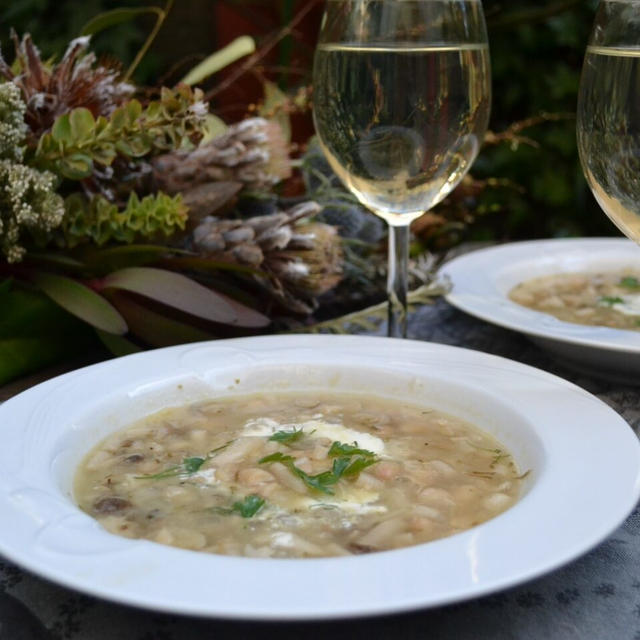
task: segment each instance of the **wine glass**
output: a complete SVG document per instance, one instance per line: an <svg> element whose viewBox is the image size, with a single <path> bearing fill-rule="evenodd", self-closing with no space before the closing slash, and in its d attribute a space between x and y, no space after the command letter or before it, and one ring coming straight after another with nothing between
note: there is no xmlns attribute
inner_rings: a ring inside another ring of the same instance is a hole
<svg viewBox="0 0 640 640"><path fill-rule="evenodd" d="M577 139L580 158L586 179L599 205L624 234L640 243L640 0L606 0L599 5L584 61L579 91L577 121Z"/></svg>
<svg viewBox="0 0 640 640"><path fill-rule="evenodd" d="M486 28L480 0L327 0L314 61L314 120L321 146L333 170L360 202L389 224L389 264L387 284L389 303L388 336L406 337L407 319L407 276L410 223L443 199L463 178L478 153L488 122L490 107L490 69Z"/></svg>

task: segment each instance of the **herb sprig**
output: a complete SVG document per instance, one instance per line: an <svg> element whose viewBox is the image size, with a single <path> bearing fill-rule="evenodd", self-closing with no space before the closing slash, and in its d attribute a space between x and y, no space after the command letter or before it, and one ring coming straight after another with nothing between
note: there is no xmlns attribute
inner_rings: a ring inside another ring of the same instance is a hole
<svg viewBox="0 0 640 640"><path fill-rule="evenodd" d="M245 497L243 500L234 502L230 508L220 507L213 507L212 512L223 515L229 515L236 514L244 518L250 518L257 514L265 504L265 500L261 497L255 494L252 494Z"/></svg>
<svg viewBox="0 0 640 640"><path fill-rule="evenodd" d="M618 285L629 289L640 289L640 281L638 278L631 276L625 276L620 281Z"/></svg>
<svg viewBox="0 0 640 640"><path fill-rule="evenodd" d="M331 469L314 475L308 474L295 465L295 457L280 452L276 452L259 460L259 464L270 464L276 462L283 464L291 473L301 479L308 488L330 495L335 493L331 487L339 482L341 478L355 477L364 469L378 462L378 457L371 451L359 448L355 445L344 444L336 441L332 443L327 456L334 458Z"/></svg>
<svg viewBox="0 0 640 640"><path fill-rule="evenodd" d="M145 475L135 476L135 479L144 479L155 480L178 477L187 477L193 475L198 472L204 463L215 456L215 455L229 446L236 440L231 440L220 446L210 451L205 458L199 457L188 457L184 458L181 464L172 466L158 473Z"/></svg>
<svg viewBox="0 0 640 640"><path fill-rule="evenodd" d="M158 473L154 474L135 476L136 479L146 479L155 480L183 476L189 476L197 473L206 460L205 458L197 457L188 457L183 459L181 464L172 466Z"/></svg>
<svg viewBox="0 0 640 640"><path fill-rule="evenodd" d="M603 305L612 306L618 304L624 303L624 299L618 296L603 296L598 299L599 304Z"/></svg>
<svg viewBox="0 0 640 640"><path fill-rule="evenodd" d="M269 437L268 441L273 441L289 446L293 443L297 442L304 436L304 432L302 428L300 429L295 429L288 431L283 430L277 431L270 437Z"/></svg>

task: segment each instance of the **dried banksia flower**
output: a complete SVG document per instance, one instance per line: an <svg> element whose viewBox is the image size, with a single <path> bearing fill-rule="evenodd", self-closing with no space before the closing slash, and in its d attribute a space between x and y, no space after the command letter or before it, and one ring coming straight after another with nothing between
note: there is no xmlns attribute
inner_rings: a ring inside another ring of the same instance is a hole
<svg viewBox="0 0 640 640"><path fill-rule="evenodd" d="M0 76L16 85L20 90L26 106L25 121L29 127L33 140L37 140L41 134L50 129L57 117L78 107L85 107L95 116L108 115L133 94L134 87L118 80L120 70L96 64L94 53L86 53L89 43L89 37L77 38L70 43L61 61L51 67L43 62L37 48L33 43L29 34L25 34L21 42L13 32L16 60L13 68L7 64L0 52Z"/></svg>
<svg viewBox="0 0 640 640"><path fill-rule="evenodd" d="M286 143L279 125L261 118L252 118L233 125L222 135L192 151L179 150L155 157L152 162L154 175L158 188L168 193L185 192L192 188L214 181L237 182L254 189L270 186L290 176L291 168Z"/></svg>
<svg viewBox="0 0 640 640"><path fill-rule="evenodd" d="M42 172L4 158L0 163L0 251L10 263L20 262L27 251L21 243L25 234L36 238L44 237L61 224L64 214L64 204L62 198L54 192L55 176L49 172Z"/></svg>
<svg viewBox="0 0 640 640"><path fill-rule="evenodd" d="M288 210L241 220L222 219L207 217L197 226L192 235L194 247L201 253L211 258L252 267L270 276L262 283L277 300L290 311L306 314L311 313L317 306L315 298L333 288L341 280L343 257L340 240L335 229L328 225L307 221L321 210L315 202L305 202Z"/></svg>

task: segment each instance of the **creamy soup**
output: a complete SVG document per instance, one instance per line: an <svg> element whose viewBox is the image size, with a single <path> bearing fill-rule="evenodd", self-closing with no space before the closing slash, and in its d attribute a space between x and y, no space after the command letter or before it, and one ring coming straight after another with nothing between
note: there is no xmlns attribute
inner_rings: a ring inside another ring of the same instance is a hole
<svg viewBox="0 0 640 640"><path fill-rule="evenodd" d="M522 477L511 455L495 439L464 421L438 411L370 396L307 394L266 394L220 399L162 411L109 436L85 457L75 477L75 495L79 506L112 533L210 553L264 557L313 557L350 555L414 545L459 532L494 517L517 501Z"/></svg>
<svg viewBox="0 0 640 640"><path fill-rule="evenodd" d="M525 281L519 284L509 292L510 299L519 304L554 316L563 321L577 324L603 326L621 329L640 330L640 274L626 271L600 273L563 273L540 277Z"/></svg>

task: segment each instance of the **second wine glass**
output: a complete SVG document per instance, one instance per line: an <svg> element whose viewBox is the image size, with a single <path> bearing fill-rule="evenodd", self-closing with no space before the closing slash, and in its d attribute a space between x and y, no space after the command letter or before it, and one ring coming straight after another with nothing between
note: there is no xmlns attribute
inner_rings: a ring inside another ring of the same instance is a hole
<svg viewBox="0 0 640 640"><path fill-rule="evenodd" d="M333 170L362 204L389 223L389 265L388 276L389 316L388 335L406 338L407 322L407 277L410 223L443 199L463 178L478 153L488 122L490 107L490 71L487 38L482 6L479 0L328 0L314 62L314 119L321 146Z"/></svg>

